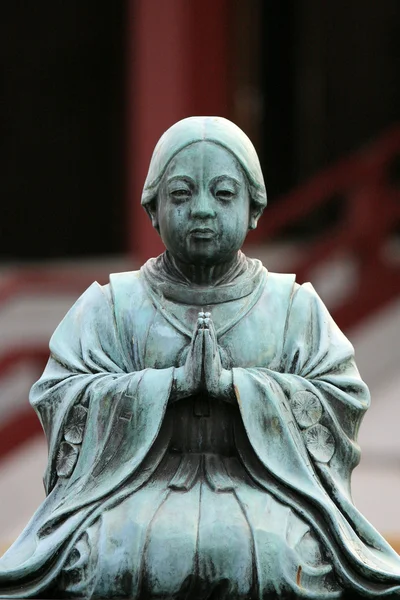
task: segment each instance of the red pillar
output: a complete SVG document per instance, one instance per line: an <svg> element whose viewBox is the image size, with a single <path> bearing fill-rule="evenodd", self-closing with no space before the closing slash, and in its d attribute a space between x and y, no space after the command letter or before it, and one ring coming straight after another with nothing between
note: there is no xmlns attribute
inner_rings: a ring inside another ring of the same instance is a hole
<svg viewBox="0 0 400 600"><path fill-rule="evenodd" d="M128 214L127 234L129 251L134 259L141 262L161 252L163 248L162 244L140 204L141 193L153 148L161 134L177 120L193 115L215 115L229 117L229 43L230 25L228 0L129 0L128 8L127 89L127 192Z"/></svg>

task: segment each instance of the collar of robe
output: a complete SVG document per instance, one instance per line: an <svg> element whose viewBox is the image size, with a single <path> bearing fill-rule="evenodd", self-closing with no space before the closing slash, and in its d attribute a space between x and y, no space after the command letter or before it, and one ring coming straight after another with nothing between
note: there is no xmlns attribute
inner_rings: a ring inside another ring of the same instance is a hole
<svg viewBox="0 0 400 600"><path fill-rule="evenodd" d="M150 259L141 269L150 296L154 305L163 315L166 320L177 330L190 339L194 332L165 306L165 299L180 303L202 307L248 297L236 314L215 331L219 339L239 322L254 306L262 295L267 279L268 273L259 260L249 259L240 253L241 269L234 268L235 274L229 281L211 287L189 286L188 281L181 281L173 276L172 271L168 269L168 259L163 255L155 259Z"/></svg>
<svg viewBox="0 0 400 600"><path fill-rule="evenodd" d="M213 285L207 286L194 285L182 274L166 252L156 258L148 260L141 269L147 283L155 295L180 303L195 306L205 306L227 302L249 296L261 285L265 275L265 270L259 260L249 258L239 251L237 261L221 280Z"/></svg>

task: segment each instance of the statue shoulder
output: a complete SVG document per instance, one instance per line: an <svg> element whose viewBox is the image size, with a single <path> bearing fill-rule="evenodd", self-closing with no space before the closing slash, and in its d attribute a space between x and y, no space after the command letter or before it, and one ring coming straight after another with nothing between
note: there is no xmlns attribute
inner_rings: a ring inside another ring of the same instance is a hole
<svg viewBox="0 0 400 600"><path fill-rule="evenodd" d="M268 291L268 293L274 295L274 297L287 300L289 304L294 294L300 286L296 281L296 275L288 273L277 273L267 271L267 283L266 288Z"/></svg>
<svg viewBox="0 0 400 600"><path fill-rule="evenodd" d="M134 271L130 271L110 274L109 280L110 278L109 284L105 287L109 289L114 300L122 301L123 298L137 298L137 297L145 294L145 290L143 276L141 270L136 270Z"/></svg>
<svg viewBox="0 0 400 600"><path fill-rule="evenodd" d="M302 307L305 304L312 304L318 307L325 307L324 303L311 283L307 282L301 284L296 281L296 275L294 274L278 273L268 272L268 286L270 291L278 295L287 297L289 295L291 305Z"/></svg>
<svg viewBox="0 0 400 600"><path fill-rule="evenodd" d="M302 284L295 283L292 306L294 310L303 311L307 308L313 312L323 312L329 314L327 309L323 301L313 286L310 282L306 282Z"/></svg>
<svg viewBox="0 0 400 600"><path fill-rule="evenodd" d="M73 314L81 314L83 311L87 315L89 311L103 310L105 305L113 307L116 303L120 304L124 299L133 298L138 299L138 296L144 296L145 294L142 277L140 271L128 271L109 275L109 283L103 285L95 281L88 287L76 301L68 312L66 316Z"/></svg>
<svg viewBox="0 0 400 600"><path fill-rule="evenodd" d="M108 290L114 309L116 315L124 316L137 314L137 311L146 311L146 307L150 310L153 305L148 295L147 289L142 270L131 271L111 274L108 286L105 286Z"/></svg>
<svg viewBox="0 0 400 600"><path fill-rule="evenodd" d="M302 283L301 284L296 281L296 275L292 273L282 273L268 272L266 282L265 291L263 295L266 302L270 305L273 297L275 303L279 304L298 319L310 318L311 315L324 314L326 319L330 319L328 311L324 303L313 286L310 282Z"/></svg>

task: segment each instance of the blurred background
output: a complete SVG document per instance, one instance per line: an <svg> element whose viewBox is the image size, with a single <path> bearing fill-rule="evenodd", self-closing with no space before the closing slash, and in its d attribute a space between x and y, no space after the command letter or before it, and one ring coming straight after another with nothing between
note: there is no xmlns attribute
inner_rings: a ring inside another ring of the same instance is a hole
<svg viewBox="0 0 400 600"><path fill-rule="evenodd" d="M373 403L359 435L364 457L353 478L354 503L400 552L400 436L399 372L400 319L400 1L349 0L345 2L312 0L129 0L122 1L77 0L12 1L2 4L0 27L0 146L1 150L0 211L0 550L4 550L17 536L45 495L40 480L46 464L46 446L39 422L28 403L29 388L42 371L48 354L48 338L66 311L93 279L106 284L108 273L135 268L163 249L140 205L140 195L152 149L162 132L177 120L190 115L221 115L232 119L251 137L259 153L269 194L269 206L257 230L250 234L245 252L261 259L270 270L296 272L300 282L311 280L338 323L354 343L358 366L372 393Z"/></svg>

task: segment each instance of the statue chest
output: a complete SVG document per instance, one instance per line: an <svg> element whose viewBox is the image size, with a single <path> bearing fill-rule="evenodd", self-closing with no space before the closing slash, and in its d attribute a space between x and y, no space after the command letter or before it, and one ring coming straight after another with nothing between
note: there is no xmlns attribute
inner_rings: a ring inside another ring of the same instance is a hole
<svg viewBox="0 0 400 600"><path fill-rule="evenodd" d="M278 298L271 298L265 293L254 306L248 306L250 299L245 298L217 305L203 306L191 306L166 302L161 310L156 310L148 329L144 347L144 366L148 368L165 368L171 366L179 366L183 364L200 311L210 312L216 328L218 343L221 349L221 357L225 368L258 366L276 368L281 358L285 324L287 315L286 307L281 306Z"/></svg>

